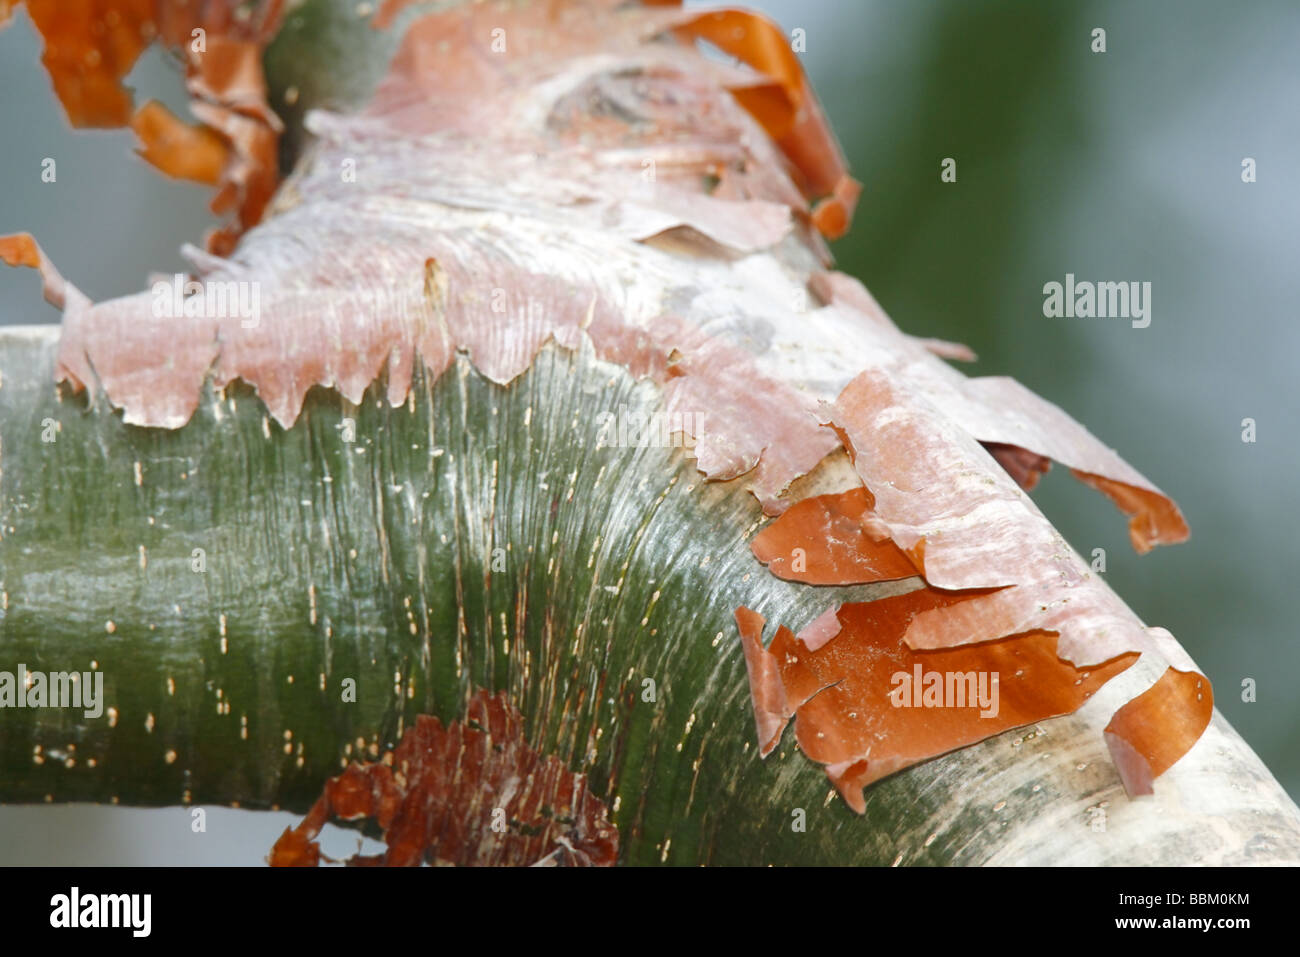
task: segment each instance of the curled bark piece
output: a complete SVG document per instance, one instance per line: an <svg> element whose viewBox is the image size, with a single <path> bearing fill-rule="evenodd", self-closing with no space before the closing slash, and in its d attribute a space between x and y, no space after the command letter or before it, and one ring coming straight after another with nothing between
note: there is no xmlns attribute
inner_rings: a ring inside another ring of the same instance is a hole
<svg viewBox="0 0 1300 957"><path fill-rule="evenodd" d="M836 614L841 629L834 639L814 648L781 627L767 650L761 646L762 618L746 608L736 612L746 652L762 756L774 749L789 717L793 714L799 747L808 757L826 766L827 774L849 806L861 814L865 809L862 788L906 767L1012 728L1077 710L1099 687L1138 660L1134 653L1085 669L1075 667L1056 656L1057 636L1041 631L942 651L915 651L902 638L914 616L960 606L969 597L923 589L873 602L844 604Z"/></svg>
<svg viewBox="0 0 1300 957"><path fill-rule="evenodd" d="M1129 531L1131 544L1138 553L1147 553L1154 545L1177 543L1187 540L1191 533L1177 506L1163 494L1137 484L1117 481L1106 476L1072 468L1072 474L1081 481L1106 495L1124 513L1130 517Z"/></svg>
<svg viewBox="0 0 1300 957"><path fill-rule="evenodd" d="M981 443L1023 490L1030 491L1035 487L1042 476L1050 470L1052 460L1019 447L997 443Z"/></svg>
<svg viewBox="0 0 1300 957"><path fill-rule="evenodd" d="M542 758L524 742L522 716L503 694L478 691L470 701L466 718L444 728L436 717L421 714L386 761L367 765L351 764L343 774L327 782L324 793L298 827L286 830L270 853L272 866L315 866L321 858L315 838L327 821L372 818L384 832L387 851L379 857L353 856L349 865L412 866L424 862L463 865L552 865L558 863L605 866L616 863L619 833L608 820L605 805L588 790L583 776L573 774L555 757Z"/></svg>
<svg viewBox="0 0 1300 957"><path fill-rule="evenodd" d="M760 755L764 757L774 749L793 711L788 701L778 662L774 654L766 650L762 643L762 634L765 618L748 608L740 607L735 614L744 652L751 693Z"/></svg>
<svg viewBox="0 0 1300 957"><path fill-rule="evenodd" d="M772 20L747 10L721 9L702 12L690 11L674 26L679 34L704 39L763 73L765 81L732 87L733 95L754 115L799 171L809 194L822 198L813 213L813 223L826 238L839 238L847 231L862 186L848 176L844 156L816 100L802 68L783 31Z"/></svg>
<svg viewBox="0 0 1300 957"><path fill-rule="evenodd" d="M0 236L0 259L10 266L36 268L42 277L44 298L56 308L66 309L71 301L86 303L85 297L73 286L66 281L29 233Z"/></svg>
<svg viewBox="0 0 1300 957"><path fill-rule="evenodd" d="M841 238L848 232L861 190L861 184L846 175L840 178L830 195L818 201L812 212L812 221L820 233L827 238L832 240Z"/></svg>
<svg viewBox="0 0 1300 957"><path fill-rule="evenodd" d="M1213 694L1208 680L1199 672L1179 670L1171 665L1152 687L1120 708L1105 729L1105 740L1129 797L1153 794L1153 781L1189 751L1208 726L1213 714Z"/></svg>
<svg viewBox="0 0 1300 957"><path fill-rule="evenodd" d="M260 54L279 26L284 0L260 0L251 4L228 0L86 0L72 5L63 0L27 0L28 13L46 42L42 60L73 127L131 127L142 140L141 157L168 175L220 186L211 208L218 214L234 211L234 220L209 234L209 247L227 253L239 235L260 220L278 181L276 145L282 124L267 104ZM186 64L186 83L202 125L190 128L153 101L133 113L130 91L121 84L142 52L156 40L183 53ZM0 24L8 15L11 4L0 10Z"/></svg>
<svg viewBox="0 0 1300 957"><path fill-rule="evenodd" d="M1107 746L1128 794L1134 796L1153 793L1153 780L1180 759L1199 739L1213 715L1212 689L1197 665L1166 629L1153 627L1146 630L1158 653L1158 658L1169 665L1152 686L1119 709L1103 733Z"/></svg>
<svg viewBox="0 0 1300 957"><path fill-rule="evenodd" d="M964 344L935 338L923 337L912 337L934 355L950 360L966 362L976 362L978 358L974 351Z"/></svg>
<svg viewBox="0 0 1300 957"><path fill-rule="evenodd" d="M88 298L71 283L65 280L30 234L21 233L0 237L0 260L11 266L24 266L38 269L42 278L44 298L57 308L62 309L65 328L70 324L76 326L92 306ZM83 390L94 386L96 378L84 350L60 336L58 380L66 382L75 390ZM197 405L197 394L193 401Z"/></svg>
<svg viewBox="0 0 1300 957"><path fill-rule="evenodd" d="M1066 413L1009 377L986 377L967 380L963 392L967 401L964 412L953 411L965 428L982 441L1019 446L1070 467L1074 476L1107 495L1130 518L1130 537L1135 550L1143 554L1156 545L1186 541L1189 529L1176 504Z"/></svg>
<svg viewBox="0 0 1300 957"><path fill-rule="evenodd" d="M208 126L185 124L158 101L149 101L133 115L129 124L143 145L137 151L141 157L169 176L217 186L221 179L222 172L230 158L231 151L224 139Z"/></svg>

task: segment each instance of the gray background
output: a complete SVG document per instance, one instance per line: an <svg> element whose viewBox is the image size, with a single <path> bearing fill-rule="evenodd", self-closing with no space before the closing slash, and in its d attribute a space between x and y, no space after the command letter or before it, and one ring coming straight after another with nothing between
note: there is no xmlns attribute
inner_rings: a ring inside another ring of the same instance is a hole
<svg viewBox="0 0 1300 957"><path fill-rule="evenodd" d="M1010 374L1069 411L1179 501L1193 529L1191 542L1138 558L1128 545L1125 520L1100 496L1056 469L1034 497L1082 555L1104 547L1109 581L1147 623L1168 627L1210 676L1220 708L1294 796L1300 796L1300 653L1290 598L1300 553L1296 530L1297 316L1300 264L1300 8L1284 2L965 2L961 0L768 0L754 5L808 37L803 59L864 191L852 233L835 247L841 268L860 276L904 330L968 342L981 357L970 374ZM207 189L165 180L132 156L129 131L70 131L39 64L40 42L21 8L0 38L0 232L32 231L68 279L96 300L140 290L150 272L182 271L179 243L199 242L209 222ZM293 816L209 808L205 834L191 832L189 811L78 807L0 807L0 863L257 863ZM1121 321L1049 319L1042 316L1043 283L1079 279L1152 282L1153 322L1140 331ZM0 323L56 322L34 271L0 270ZM146 54L130 78L139 102L157 97L185 116L179 71L156 50ZM345 855L356 850L355 835L335 830L325 851ZM940 183L942 158L957 159L958 182ZM1107 29L1107 53L1090 52L1092 28ZM1258 443L1241 442L1241 419L1258 421ZM57 183L41 183L41 160L57 159ZM1256 159L1258 182L1241 182L1241 160ZM1258 702L1240 700L1244 678L1258 682Z"/></svg>

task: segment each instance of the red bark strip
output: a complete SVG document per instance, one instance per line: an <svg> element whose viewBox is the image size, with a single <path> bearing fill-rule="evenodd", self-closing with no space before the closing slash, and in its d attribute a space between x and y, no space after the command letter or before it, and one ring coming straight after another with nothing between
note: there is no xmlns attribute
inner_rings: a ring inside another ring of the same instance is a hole
<svg viewBox="0 0 1300 957"><path fill-rule="evenodd" d="M555 757L541 758L523 739L523 718L502 692L492 696L481 690L470 700L466 718L444 728L436 717L420 715L385 763L353 764L325 785L324 793L298 827L286 830L270 853L272 866L316 866L322 858L315 838L327 821L373 818L385 834L386 853L371 857L356 855L346 863L356 866L411 866L423 863L483 866L500 865L613 865L618 859L618 831L608 819L606 805L589 792L582 775L572 773Z"/></svg>
<svg viewBox="0 0 1300 957"><path fill-rule="evenodd" d="M837 494L818 495L798 502L760 532L751 543L751 551L778 578L818 585L849 585L913 577L919 570L888 537L888 529L871 515L871 496L864 487Z"/></svg>

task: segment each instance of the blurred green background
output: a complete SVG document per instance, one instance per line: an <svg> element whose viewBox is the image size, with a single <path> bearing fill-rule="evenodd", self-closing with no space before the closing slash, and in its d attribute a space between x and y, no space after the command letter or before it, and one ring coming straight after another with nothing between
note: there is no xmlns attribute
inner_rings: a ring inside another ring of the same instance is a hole
<svg viewBox="0 0 1300 957"><path fill-rule="evenodd" d="M966 342L981 356L970 375L1012 375L1071 413L1179 502L1192 527L1192 541L1138 558L1129 547L1125 520L1102 497L1055 469L1033 495L1079 552L1106 549L1108 581L1147 623L1168 627L1213 680L1217 705L1293 795L1300 799L1300 645L1290 600L1300 556L1296 516L1300 252L1300 6L1292 2L969 2L962 0L767 0L753 5L806 36L805 64L864 191L852 232L834 247L841 268L860 277L905 331ZM22 10L0 37L0 184L0 232L32 230L67 278L96 299L138 291L149 273L182 270L178 244L202 241L209 191L162 179L130 155L132 136L122 131L71 132L39 66L40 43ZM192 835L184 811L68 808L0 808L0 862L257 862L290 816L228 811L212 816L226 836L215 841ZM1143 330L1119 320L1045 318L1042 287L1068 273L1082 280L1151 282L1153 322ZM29 269L0 271L0 323L56 322ZM154 96L185 115L179 71L155 50L131 74L139 102ZM39 179L45 156L58 161L56 184ZM940 163L955 158L957 182L940 182ZM1258 442L1242 443L1242 422L1256 419ZM1245 157L1256 160L1257 182L1241 181ZM1094 28L1106 30L1106 53L1092 52ZM1257 701L1242 701L1244 679L1257 682ZM159 841L159 822L176 839Z"/></svg>

